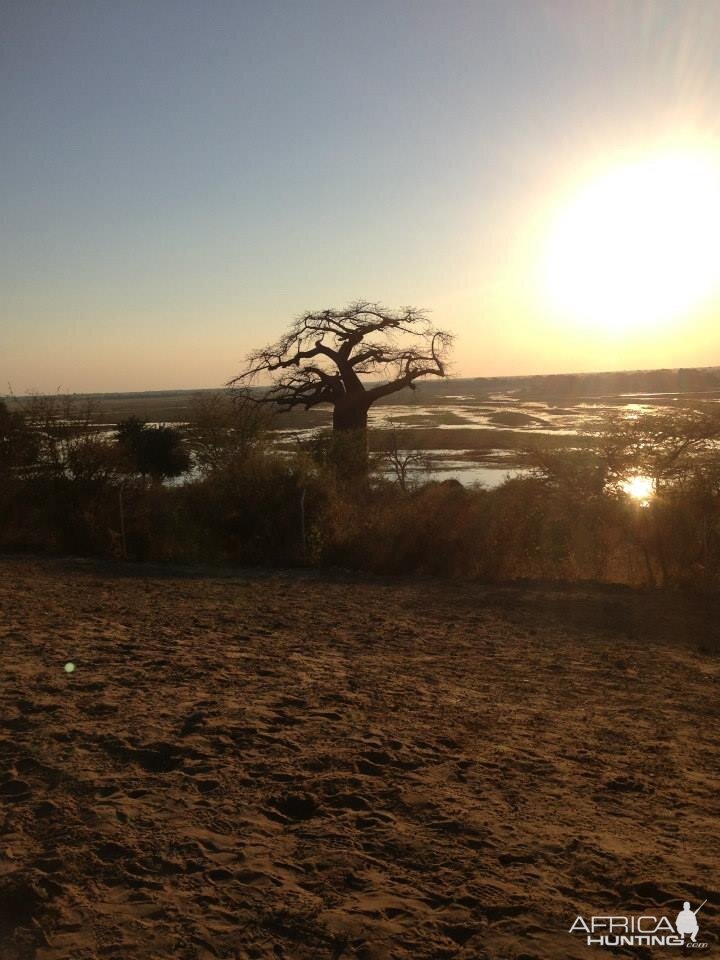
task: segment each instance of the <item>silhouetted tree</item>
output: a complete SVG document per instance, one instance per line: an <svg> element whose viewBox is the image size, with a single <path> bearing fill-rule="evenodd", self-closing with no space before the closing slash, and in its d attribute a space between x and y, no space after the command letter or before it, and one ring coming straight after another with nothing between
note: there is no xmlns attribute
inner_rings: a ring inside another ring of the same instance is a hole
<svg viewBox="0 0 720 960"><path fill-rule="evenodd" d="M659 490L686 478L689 473L695 473L718 461L718 442L720 438L720 411L712 402L699 406L649 413L631 419L618 415L610 417L606 428L596 435L599 452L605 462L609 481L617 485L637 474L648 476Z"/></svg>
<svg viewBox="0 0 720 960"><path fill-rule="evenodd" d="M22 412L18 410L11 409L5 401L0 400L0 475L23 472L36 463L39 456L39 444L37 434L30 429Z"/></svg>
<svg viewBox="0 0 720 960"><path fill-rule="evenodd" d="M407 492L413 485L413 474L417 475L427 482L432 468L432 461L426 450L422 449L419 436L416 432L402 429L391 421L391 428L382 439L377 456L377 463L386 467L389 474L395 481L403 492Z"/></svg>
<svg viewBox="0 0 720 960"><path fill-rule="evenodd" d="M116 438L118 443L130 460L131 468L138 473L156 478L166 478L179 476L188 471L190 464L189 455L183 447L181 433L176 429L165 426L150 427L136 417L131 417L118 424Z"/></svg>
<svg viewBox="0 0 720 960"><path fill-rule="evenodd" d="M447 353L452 341L450 333L433 328L424 312L410 307L391 312L379 304L361 301L342 309L305 313L293 323L287 333L275 343L251 354L247 359L245 369L228 384L248 387L257 379L269 375L273 384L255 397L258 402L272 404L284 412L299 407L309 409L320 404L330 404L333 409L333 427L335 431L355 431L365 435L369 407L378 400L408 387L414 389L416 380L429 376L445 377Z"/></svg>

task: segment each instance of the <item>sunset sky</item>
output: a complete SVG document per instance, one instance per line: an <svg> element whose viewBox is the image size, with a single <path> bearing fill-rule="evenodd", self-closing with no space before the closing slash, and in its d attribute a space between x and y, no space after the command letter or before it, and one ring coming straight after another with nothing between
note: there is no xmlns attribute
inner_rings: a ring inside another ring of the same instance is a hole
<svg viewBox="0 0 720 960"><path fill-rule="evenodd" d="M73 0L5 0L0 41L0 102L2 134L0 392L134 390L217 386L233 376L247 351L276 338L296 314L361 298L428 308L435 323L457 334L454 374L467 376L720 364L720 4L712 0L474 0L235 0Z"/></svg>

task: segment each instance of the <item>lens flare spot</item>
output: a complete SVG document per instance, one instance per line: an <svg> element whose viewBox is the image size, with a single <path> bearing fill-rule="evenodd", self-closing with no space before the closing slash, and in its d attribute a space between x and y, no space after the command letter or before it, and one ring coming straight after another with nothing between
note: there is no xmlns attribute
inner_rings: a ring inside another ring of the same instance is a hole
<svg viewBox="0 0 720 960"><path fill-rule="evenodd" d="M74 672L76 668L75 664L72 662L66 662L64 666L64 668L65 672L69 674Z"/></svg>

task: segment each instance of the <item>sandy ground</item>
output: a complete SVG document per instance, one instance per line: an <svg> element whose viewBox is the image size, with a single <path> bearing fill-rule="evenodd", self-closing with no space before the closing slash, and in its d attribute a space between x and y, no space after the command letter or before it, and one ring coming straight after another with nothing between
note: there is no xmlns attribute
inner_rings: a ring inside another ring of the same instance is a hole
<svg viewBox="0 0 720 960"><path fill-rule="evenodd" d="M0 958L14 960L281 958L304 960L491 958L560 960L613 954L566 932L577 914L646 912L654 906L674 917L683 899L708 902L700 915L702 936L716 952L720 930L719 722L717 612L690 601L602 588L490 587L434 581L396 581L307 574L219 574L152 568L117 568L85 562L0 559L0 640L2 649L0 755ZM644 957L667 953L628 947L620 955Z"/></svg>

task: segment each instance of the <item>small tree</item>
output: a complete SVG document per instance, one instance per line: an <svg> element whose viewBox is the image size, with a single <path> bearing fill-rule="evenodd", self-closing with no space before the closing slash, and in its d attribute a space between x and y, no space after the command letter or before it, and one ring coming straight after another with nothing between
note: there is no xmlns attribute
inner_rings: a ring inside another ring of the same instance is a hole
<svg viewBox="0 0 720 960"><path fill-rule="evenodd" d="M187 431L195 465L205 476L239 466L249 459L255 451L262 447L268 412L241 396L237 397L228 392L207 394L198 394L191 403Z"/></svg>
<svg viewBox="0 0 720 960"><path fill-rule="evenodd" d="M272 384L255 398L258 402L270 404L285 412L300 406L306 410L321 404L333 406L333 431L355 431L366 444L367 411L377 401L407 387L413 389L417 380L426 376L446 376L446 357L453 338L449 333L432 327L425 313L412 307L391 311L375 303L359 301L344 309L305 313L293 323L287 333L275 343L249 355L245 368L228 385L248 387L257 380L269 376Z"/></svg>
<svg viewBox="0 0 720 960"><path fill-rule="evenodd" d="M418 436L413 432L400 430L396 424L391 421L391 428L381 444L377 457L378 463L387 467L388 471L403 492L407 492L412 487L412 477L413 473L427 476L432 468L432 461L426 450L422 449Z"/></svg>
<svg viewBox="0 0 720 960"><path fill-rule="evenodd" d="M148 426L136 417L131 417L117 425L117 443L129 459L132 470L144 476L148 475L156 479L178 477L190 469L190 458L182 443L182 438L178 430L167 426Z"/></svg>
<svg viewBox="0 0 720 960"><path fill-rule="evenodd" d="M22 411L18 409L11 409L4 400L0 400L0 477L4 478L8 475L17 476L25 473L35 465L39 456L39 439L37 434L30 428Z"/></svg>
<svg viewBox="0 0 720 960"><path fill-rule="evenodd" d="M713 404L705 404L698 407L689 407L657 413L650 413L631 419L620 416L611 417L605 430L598 435L598 449L607 466L609 479L619 483L639 473L651 478L658 490L682 480L690 472L695 472L708 463L717 463L720 434L720 412Z"/></svg>

